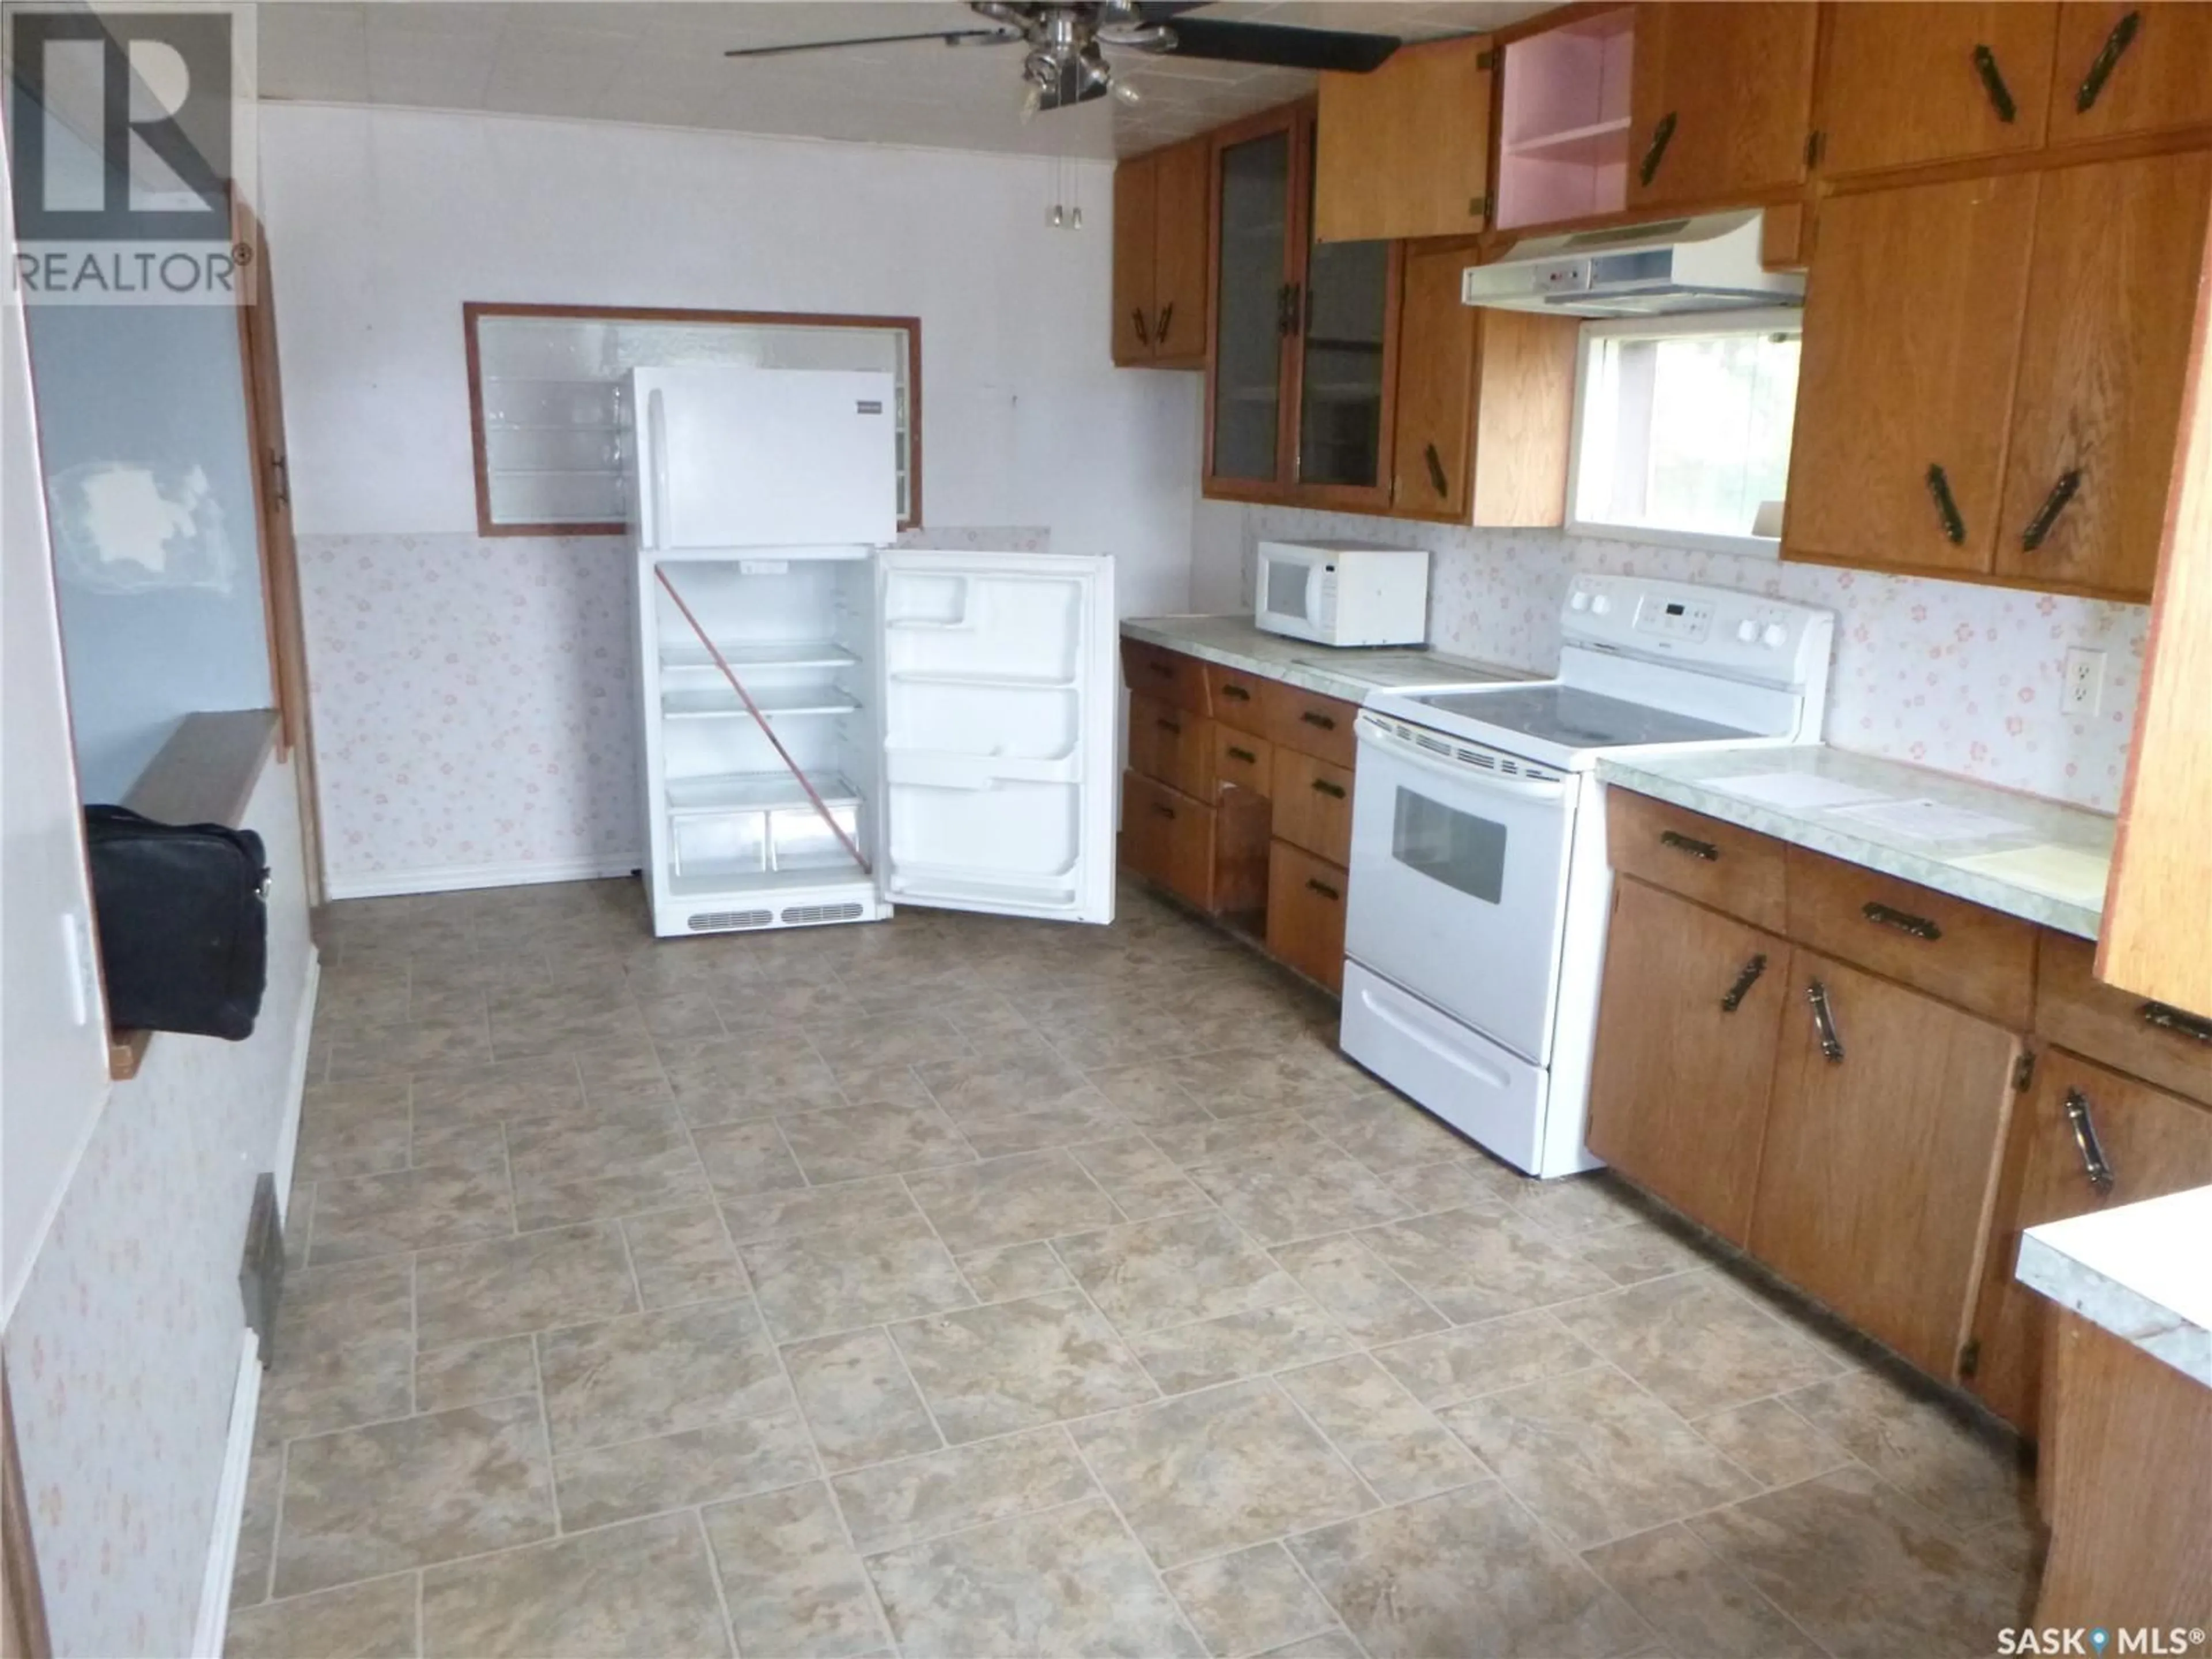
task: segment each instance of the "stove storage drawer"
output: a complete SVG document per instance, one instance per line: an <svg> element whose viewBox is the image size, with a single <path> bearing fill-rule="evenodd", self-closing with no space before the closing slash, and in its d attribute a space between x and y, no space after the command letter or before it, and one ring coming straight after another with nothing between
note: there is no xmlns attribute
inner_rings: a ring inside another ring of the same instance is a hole
<svg viewBox="0 0 2212 1659"><path fill-rule="evenodd" d="M1185 708L1133 690L1129 699L1127 763L1131 769L1198 801L1210 801L1213 794L1213 722Z"/></svg>
<svg viewBox="0 0 2212 1659"><path fill-rule="evenodd" d="M1133 770L1124 773L1121 852L1123 866L1203 910L1214 908L1215 809Z"/></svg>
<svg viewBox="0 0 2212 1659"><path fill-rule="evenodd" d="M1284 682L1271 682L1266 689L1263 705L1268 723L1262 732L1281 749L1310 755L1348 771L1355 765L1357 704L1303 690Z"/></svg>
<svg viewBox="0 0 2212 1659"><path fill-rule="evenodd" d="M2032 1023L2037 929L2033 924L1881 872L1792 846L1787 851L1788 934L1814 948L1929 993L2019 1032Z"/></svg>
<svg viewBox="0 0 2212 1659"><path fill-rule="evenodd" d="M1781 933L1786 921L1784 844L1770 837L1616 786L1607 789L1605 811L1609 861L1617 872L1635 877L1773 933Z"/></svg>
<svg viewBox="0 0 2212 1659"><path fill-rule="evenodd" d="M1305 753L1284 748L1275 759L1274 836L1337 866L1350 864L1354 772Z"/></svg>
<svg viewBox="0 0 2212 1659"><path fill-rule="evenodd" d="M1271 953L1334 993L1341 988L1345 959L1346 898L1349 880L1345 867L1320 859L1279 837L1270 849L1266 943Z"/></svg>
<svg viewBox="0 0 2212 1659"><path fill-rule="evenodd" d="M1204 665L1197 659L1144 641L1124 637L1121 642L1124 678L1129 690L1201 716L1212 714Z"/></svg>

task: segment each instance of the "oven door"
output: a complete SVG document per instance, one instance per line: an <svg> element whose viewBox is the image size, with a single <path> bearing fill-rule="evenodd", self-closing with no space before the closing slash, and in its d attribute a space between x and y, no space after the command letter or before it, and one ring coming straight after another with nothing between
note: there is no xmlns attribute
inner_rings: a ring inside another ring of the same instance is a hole
<svg viewBox="0 0 2212 1659"><path fill-rule="evenodd" d="M1255 592L1255 625L1267 632L1328 644L1329 620L1322 615L1323 565L1319 560L1264 547L1258 551Z"/></svg>
<svg viewBox="0 0 2212 1659"><path fill-rule="evenodd" d="M1346 955L1538 1066L1547 1064L1558 979L1568 861L1576 803L1572 780L1555 775L1512 775L1493 767L1527 764L1477 745L1437 738L1442 752L1407 740L1370 715L1359 718Z"/></svg>

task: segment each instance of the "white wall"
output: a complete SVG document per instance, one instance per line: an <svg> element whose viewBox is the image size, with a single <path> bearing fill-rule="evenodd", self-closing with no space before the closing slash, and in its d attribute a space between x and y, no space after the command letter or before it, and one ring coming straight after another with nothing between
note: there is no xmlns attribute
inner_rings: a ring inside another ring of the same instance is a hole
<svg viewBox="0 0 2212 1659"><path fill-rule="evenodd" d="M626 641L603 625L626 558L618 540L486 544L476 538L461 312L465 300L910 314L922 319L924 512L929 526L1036 526L1059 551L1113 553L1124 615L1186 609L1198 439L1196 374L1114 370L1109 362L1110 169L1077 167L1092 228L1070 233L1046 224L1048 163L1036 160L529 119L277 104L261 113L262 161L319 728L374 724L374 702L399 696L390 662L341 672L323 641L383 623L431 572L450 570L463 605L447 635L410 665L411 699L460 711L394 731L381 757L367 744L319 750L332 890L343 894L629 866L637 858L634 816L600 798L631 787L630 734L606 702L623 675ZM526 800L483 786L465 708L483 702L511 641L501 592L527 609L529 709L499 716L506 741L572 770Z"/></svg>

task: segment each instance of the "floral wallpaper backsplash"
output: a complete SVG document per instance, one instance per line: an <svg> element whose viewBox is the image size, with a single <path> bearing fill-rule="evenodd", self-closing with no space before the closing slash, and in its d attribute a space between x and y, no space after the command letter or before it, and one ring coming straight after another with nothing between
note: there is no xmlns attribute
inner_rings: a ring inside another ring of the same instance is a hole
<svg viewBox="0 0 2212 1659"><path fill-rule="evenodd" d="M483 538L471 533L301 536L299 550L326 871L332 891L402 890L416 876L427 885L465 885L478 866L487 882L630 868L643 847L629 600L631 556L624 541L608 538ZM1018 551L1042 550L1047 532L1030 527L957 527L908 532L900 545Z"/></svg>
<svg viewBox="0 0 2212 1659"><path fill-rule="evenodd" d="M1835 746L1918 764L2109 812L2118 809L2140 690L2148 628L2148 606L1566 535L1556 531L1484 531L1285 508L1249 508L1243 538L1243 593L1250 595L1253 544L1260 538L1340 538L1431 549L1431 644L1443 651L1525 669L1552 672L1560 648L1559 615L1572 574L1580 571L1646 575L1740 589L1832 610L1838 617L1824 738ZM2106 653L2100 708L2094 718L2072 717L2060 707L2063 655L2074 644Z"/></svg>

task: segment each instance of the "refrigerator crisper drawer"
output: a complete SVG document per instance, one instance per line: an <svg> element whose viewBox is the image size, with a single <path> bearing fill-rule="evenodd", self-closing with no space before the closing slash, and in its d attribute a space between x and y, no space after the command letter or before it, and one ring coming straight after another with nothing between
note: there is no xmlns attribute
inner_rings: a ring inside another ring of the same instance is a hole
<svg viewBox="0 0 2212 1659"><path fill-rule="evenodd" d="M1548 1074L1350 959L1346 963L1340 1042L1346 1054L1504 1160L1531 1174L1553 1173L1541 1168Z"/></svg>

